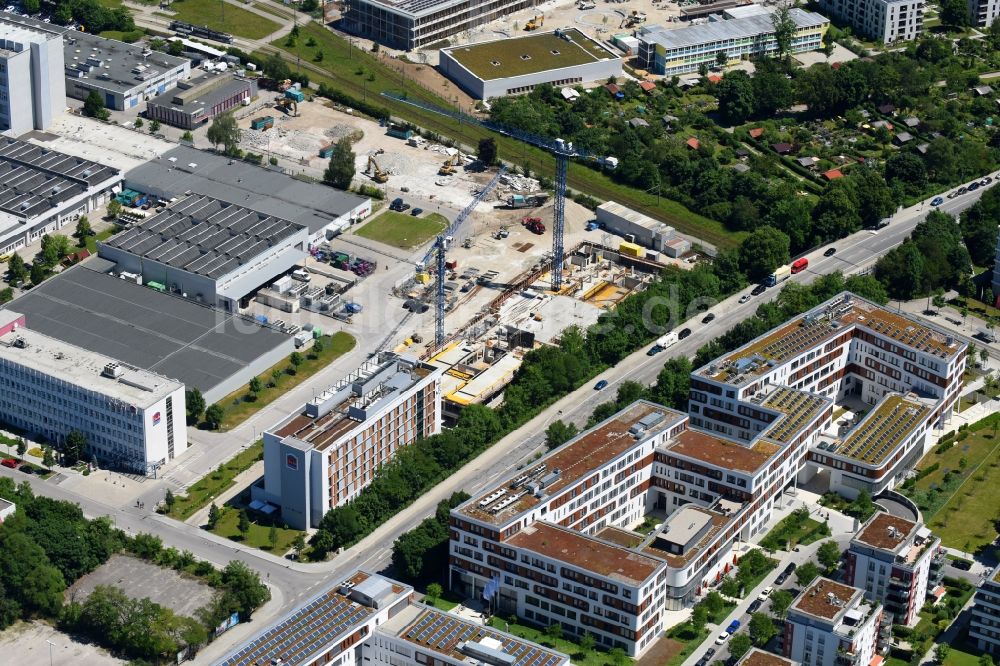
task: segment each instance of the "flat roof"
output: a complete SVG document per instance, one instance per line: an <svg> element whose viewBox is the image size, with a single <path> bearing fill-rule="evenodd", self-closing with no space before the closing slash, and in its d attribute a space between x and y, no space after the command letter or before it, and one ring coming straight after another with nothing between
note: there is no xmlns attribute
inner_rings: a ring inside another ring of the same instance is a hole
<svg viewBox="0 0 1000 666"><path fill-rule="evenodd" d="M798 663L780 656L770 653L755 647L750 650L744 657L737 662L737 666L794 666Z"/></svg>
<svg viewBox="0 0 1000 666"><path fill-rule="evenodd" d="M229 274L263 254L284 243L306 228L301 225L206 196L196 194L184 198L152 217L108 239L102 244L181 270L213 279L217 279Z"/></svg>
<svg viewBox="0 0 1000 666"><path fill-rule="evenodd" d="M555 666L569 662L568 656L533 643L467 620L455 615L421 605L414 605L404 610L406 625L398 631L391 631L391 626L381 625L380 630L390 632L408 642L445 656L452 660L463 662L477 657L476 648L498 651L509 657L511 666Z"/></svg>
<svg viewBox="0 0 1000 666"><path fill-rule="evenodd" d="M703 24L673 29L661 25L643 26L637 31L637 37L641 40L663 46L666 50L690 47L710 43L753 38L774 33L774 27L770 13L764 13L726 20L708 22ZM790 8L788 17L794 22L796 29L804 29L821 26L830 23L827 18L819 14L797 8Z"/></svg>
<svg viewBox="0 0 1000 666"><path fill-rule="evenodd" d="M654 575L665 564L659 560L612 543L607 543L567 528L541 521L537 521L519 531L504 543L514 547L522 548L609 579L637 587Z"/></svg>
<svg viewBox="0 0 1000 666"><path fill-rule="evenodd" d="M666 224L614 201L607 201L598 206L596 210L599 218L602 212L626 219L631 223L653 231L671 231L674 229Z"/></svg>
<svg viewBox="0 0 1000 666"><path fill-rule="evenodd" d="M767 429L766 434L768 438L784 443L790 442L799 431L809 423L826 407L832 404L832 400L823 396L809 393L785 387L777 387L761 402L761 406L784 413L784 417Z"/></svg>
<svg viewBox="0 0 1000 666"><path fill-rule="evenodd" d="M0 44L4 45L0 50L0 54L8 57L17 53L21 53L30 48L30 44L38 44L59 38L59 32L43 28L38 25L47 26L48 24L32 20L25 21L17 20L22 18L15 14L0 11Z"/></svg>
<svg viewBox="0 0 1000 666"><path fill-rule="evenodd" d="M652 424L644 429L643 440L667 429L686 418L684 414L647 401L638 401L593 428L582 433L536 462L531 463L522 470L515 470L499 485L471 499L458 509L465 515L487 523L500 525L519 513L537 505L541 500L528 490L531 482L549 481L544 486L545 495L553 495L570 486L640 443L630 431L633 427L640 426L640 422ZM496 501L480 507L487 497L494 497ZM512 482L524 478L517 488L512 488ZM501 511L496 509L501 505L505 505Z"/></svg>
<svg viewBox="0 0 1000 666"><path fill-rule="evenodd" d="M917 350L944 359L951 359L964 350L966 344L953 335L858 297L848 292L843 292L808 312L765 333L737 350L697 370L698 375L735 385L744 385L754 380L772 367L794 359L807 351L821 346L831 340L861 328Z"/></svg>
<svg viewBox="0 0 1000 666"><path fill-rule="evenodd" d="M12 138L0 137L0 211L21 218L32 218L56 209L65 202L87 192L89 188L97 186L121 174L117 169L55 151Z"/></svg>
<svg viewBox="0 0 1000 666"><path fill-rule="evenodd" d="M599 539L631 549L640 546L645 539L643 535L616 526L610 525L601 529L596 535Z"/></svg>
<svg viewBox="0 0 1000 666"><path fill-rule="evenodd" d="M361 604L340 592L342 587L339 583L322 593L222 659L216 662L216 666L255 666L274 663L277 658L289 666L306 663L325 647L341 639L349 632L362 625L377 610ZM402 598L412 589L390 581L395 598ZM360 584L373 577L365 572L357 572L348 580L356 585Z"/></svg>
<svg viewBox="0 0 1000 666"><path fill-rule="evenodd" d="M683 456L690 459L710 464L720 468L752 474L761 469L782 447L777 444L761 438L752 444L744 444L715 435L706 431L688 428L661 447L666 452Z"/></svg>
<svg viewBox="0 0 1000 666"><path fill-rule="evenodd" d="M369 199L318 183L309 183L278 172L210 152L183 146L179 146L128 171L125 175L126 185L132 189L144 192L169 191L176 197L188 192L202 194L304 225L313 234L328 226L330 222L350 213Z"/></svg>
<svg viewBox="0 0 1000 666"><path fill-rule="evenodd" d="M6 361L59 379L89 391L94 391L126 402L138 408L145 408L153 405L183 386L179 383L148 371L132 367L121 366L116 360L64 342L25 327L0 336L0 362ZM106 376L105 370L113 365L121 373L117 376Z"/></svg>
<svg viewBox="0 0 1000 666"><path fill-rule="evenodd" d="M575 28L556 31L564 36L557 36L555 32L541 33L465 46L441 49L480 79L489 80L513 77L607 60L621 60L619 56Z"/></svg>
<svg viewBox="0 0 1000 666"><path fill-rule="evenodd" d="M250 80L237 77L228 72L209 72L190 80L178 83L176 88L165 92L149 100L146 104L163 107L186 114L194 114L208 109L249 87L253 89L254 83Z"/></svg>
<svg viewBox="0 0 1000 666"><path fill-rule="evenodd" d="M687 504L667 518L660 532L656 533L641 550L645 553L666 561L671 568L680 569L702 552L736 516L738 512L734 511L727 515L692 504ZM672 543L680 545L681 539L685 539L683 545L684 553L675 553L660 547L661 542L665 545Z"/></svg>
<svg viewBox="0 0 1000 666"><path fill-rule="evenodd" d="M289 336L248 320L92 270L82 263L46 281L10 303L8 308L26 314L26 325L31 329L134 366L169 376L204 393L253 363L259 357L286 343Z"/></svg>
<svg viewBox="0 0 1000 666"><path fill-rule="evenodd" d="M880 511L864 526L853 540L881 550L894 551L902 544L907 541L911 534L917 530L918 523L905 518L896 516Z"/></svg>
<svg viewBox="0 0 1000 666"><path fill-rule="evenodd" d="M793 603L791 608L800 612L828 620L833 620L840 612L844 611L855 597L861 595L861 590L850 586L835 582L829 579L820 577L801 593Z"/></svg>
<svg viewBox="0 0 1000 666"><path fill-rule="evenodd" d="M932 409L916 400L896 394L888 396L870 411L859 425L855 427L841 445L827 451L830 453L873 465L881 464L930 414Z"/></svg>
<svg viewBox="0 0 1000 666"><path fill-rule="evenodd" d="M130 44L75 30L68 30L63 35L65 75L72 80L85 83L87 87L121 93L147 85L149 81L189 64L189 59L152 50L143 45Z"/></svg>

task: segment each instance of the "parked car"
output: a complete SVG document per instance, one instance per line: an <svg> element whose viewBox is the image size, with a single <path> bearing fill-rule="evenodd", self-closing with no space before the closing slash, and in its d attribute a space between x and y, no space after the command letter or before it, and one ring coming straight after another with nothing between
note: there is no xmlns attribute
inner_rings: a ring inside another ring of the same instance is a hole
<svg viewBox="0 0 1000 666"><path fill-rule="evenodd" d="M758 600L762 602L766 600L769 597L773 590L773 587L769 586L763 589L758 596Z"/></svg>
<svg viewBox="0 0 1000 666"><path fill-rule="evenodd" d="M717 316L713 313L708 313L701 320L703 324L705 324L709 323L715 319L716 317Z"/></svg>
<svg viewBox="0 0 1000 666"><path fill-rule="evenodd" d="M728 626L726 630L729 634L733 634L737 632L740 628L741 624L739 620L734 619Z"/></svg>
<svg viewBox="0 0 1000 666"><path fill-rule="evenodd" d="M751 295L749 294L745 294L739 299L739 303L742 304L746 303L751 299Z"/></svg>
<svg viewBox="0 0 1000 666"><path fill-rule="evenodd" d="M715 644L720 645L724 644L730 636L729 632L724 631L719 634L715 640Z"/></svg>
<svg viewBox="0 0 1000 666"><path fill-rule="evenodd" d="M784 584L787 580L790 574L784 571L778 575L775 580L776 584L780 585Z"/></svg>
<svg viewBox="0 0 1000 666"><path fill-rule="evenodd" d="M26 463L20 466L19 469L22 472L26 474L33 474L34 470L32 466Z"/></svg>
<svg viewBox="0 0 1000 666"><path fill-rule="evenodd" d="M608 386L608 381L606 380L601 380L596 383L594 388L596 391L600 391L604 389Z"/></svg>
<svg viewBox="0 0 1000 666"><path fill-rule="evenodd" d="M403 210L404 203L402 198L396 198L390 203L389 210L399 211Z"/></svg>
<svg viewBox="0 0 1000 666"><path fill-rule="evenodd" d="M765 284L757 284L751 292L751 296L757 296L765 292L767 288Z"/></svg>
<svg viewBox="0 0 1000 666"><path fill-rule="evenodd" d="M410 214L415 217L420 215L423 213L423 209L418 207L417 208L413 208Z"/></svg>
<svg viewBox="0 0 1000 666"><path fill-rule="evenodd" d="M715 655L717 649L713 648L709 648L706 652L704 656L706 658L710 658Z"/></svg>
<svg viewBox="0 0 1000 666"><path fill-rule="evenodd" d="M689 336L692 332L690 328L683 328L678 334L678 340L682 340Z"/></svg>
<svg viewBox="0 0 1000 666"><path fill-rule="evenodd" d="M758 611L761 606L763 602L758 598L751 602L748 608L748 613L754 613Z"/></svg>
<svg viewBox="0 0 1000 666"><path fill-rule="evenodd" d="M834 255L837 251L835 247L830 247L825 251L823 256L826 257L830 257Z"/></svg>
<svg viewBox="0 0 1000 666"><path fill-rule="evenodd" d="M952 199L959 195L957 191L952 191L946 195L948 199Z"/></svg>
<svg viewBox="0 0 1000 666"><path fill-rule="evenodd" d="M942 204L944 200L941 196L937 196L932 199L930 203L931 206L938 206Z"/></svg>
<svg viewBox="0 0 1000 666"><path fill-rule="evenodd" d="M0 461L0 465L13 469L17 467L17 460L11 458L7 458Z"/></svg>

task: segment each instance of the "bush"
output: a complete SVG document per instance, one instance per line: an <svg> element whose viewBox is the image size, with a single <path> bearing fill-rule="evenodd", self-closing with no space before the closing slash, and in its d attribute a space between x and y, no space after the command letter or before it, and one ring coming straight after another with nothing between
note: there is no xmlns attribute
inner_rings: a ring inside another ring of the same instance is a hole
<svg viewBox="0 0 1000 666"><path fill-rule="evenodd" d="M357 193L371 198L377 200L385 200L385 192L381 189L375 186L367 184L361 184L356 189Z"/></svg>
<svg viewBox="0 0 1000 666"><path fill-rule="evenodd" d="M350 107L376 119L385 120L389 118L389 113L388 109L366 101L360 100L338 90L321 83L318 90L318 95L329 99L334 102Z"/></svg>

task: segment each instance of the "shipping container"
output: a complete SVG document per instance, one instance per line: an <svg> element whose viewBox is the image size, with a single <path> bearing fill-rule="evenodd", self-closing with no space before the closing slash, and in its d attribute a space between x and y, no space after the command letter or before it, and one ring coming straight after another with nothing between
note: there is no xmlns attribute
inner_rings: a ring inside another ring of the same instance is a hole
<svg viewBox="0 0 1000 666"><path fill-rule="evenodd" d="M251 129L259 131L263 131L272 127L274 123L274 118L269 115L251 120Z"/></svg>
<svg viewBox="0 0 1000 666"><path fill-rule="evenodd" d="M619 251L624 255L637 258L642 258L645 254L645 250L639 245L632 243L623 241L619 247Z"/></svg>
<svg viewBox="0 0 1000 666"><path fill-rule="evenodd" d="M303 102L305 98L304 93L300 90L293 88L291 88L285 91L285 97L293 100L296 102Z"/></svg>

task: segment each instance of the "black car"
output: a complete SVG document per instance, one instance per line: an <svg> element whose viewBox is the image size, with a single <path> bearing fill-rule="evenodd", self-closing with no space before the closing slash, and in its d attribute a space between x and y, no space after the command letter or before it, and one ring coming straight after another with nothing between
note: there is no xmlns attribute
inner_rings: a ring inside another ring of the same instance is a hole
<svg viewBox="0 0 1000 666"><path fill-rule="evenodd" d="M958 195L961 195L966 193L969 191L967 187L963 186L964 187L960 187L957 191Z"/></svg>
<svg viewBox="0 0 1000 666"><path fill-rule="evenodd" d="M785 572L781 572L776 578L775 582L777 585L781 585L785 583L789 577L789 573Z"/></svg>
<svg viewBox="0 0 1000 666"><path fill-rule="evenodd" d="M687 328L681 330L678 334L678 339L681 340L685 339L687 337L691 334L691 329Z"/></svg>
<svg viewBox="0 0 1000 666"><path fill-rule="evenodd" d="M979 189L980 185L978 182L972 182L968 187L968 191L971 192L975 191Z"/></svg>
<svg viewBox="0 0 1000 666"><path fill-rule="evenodd" d="M796 570L797 566L794 562L790 562L786 567L785 570L784 568L785 573L791 574L792 573Z"/></svg>
<svg viewBox="0 0 1000 666"><path fill-rule="evenodd" d="M712 321L717 317L714 313L709 313L700 321L704 324L710 323Z"/></svg>
<svg viewBox="0 0 1000 666"><path fill-rule="evenodd" d="M653 356L660 352L665 348L659 345L655 345L647 351L647 356Z"/></svg>
<svg viewBox="0 0 1000 666"><path fill-rule="evenodd" d="M709 648L706 652L704 656L704 657L709 658L710 658L715 655L717 649L713 648Z"/></svg>
<svg viewBox="0 0 1000 666"><path fill-rule="evenodd" d="M759 284L755 286L751 293L752 296L757 296L765 292L767 288L765 284Z"/></svg>
<svg viewBox="0 0 1000 666"><path fill-rule="evenodd" d="M836 253L837 249L833 247L829 247L824 253L824 257L828 257L832 256Z"/></svg>
<svg viewBox="0 0 1000 666"><path fill-rule="evenodd" d="M761 607L762 603L759 599L754 599L748 608L748 613L753 613L757 611Z"/></svg>

